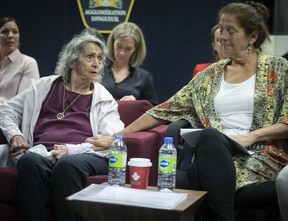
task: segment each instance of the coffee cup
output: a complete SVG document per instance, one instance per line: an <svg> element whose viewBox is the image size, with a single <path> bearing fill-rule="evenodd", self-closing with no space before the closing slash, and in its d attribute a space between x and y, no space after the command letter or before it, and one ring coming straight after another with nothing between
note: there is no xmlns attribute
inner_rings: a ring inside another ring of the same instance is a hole
<svg viewBox="0 0 288 221"><path fill-rule="evenodd" d="M148 183L149 181L150 169L152 165L150 159L144 158L130 158L129 163L128 161L129 170L130 184L132 188L145 189L147 189Z"/></svg>

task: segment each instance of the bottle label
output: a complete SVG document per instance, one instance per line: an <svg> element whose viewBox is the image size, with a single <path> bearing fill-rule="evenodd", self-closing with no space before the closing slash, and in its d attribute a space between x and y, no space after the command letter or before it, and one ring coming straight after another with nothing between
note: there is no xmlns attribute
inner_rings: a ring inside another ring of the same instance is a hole
<svg viewBox="0 0 288 221"><path fill-rule="evenodd" d="M176 170L176 157L171 156L167 156L163 155L165 156L160 156L159 159L159 171L164 172L175 172Z"/></svg>
<svg viewBox="0 0 288 221"><path fill-rule="evenodd" d="M127 155L126 153L120 153L110 152L109 157L109 167L116 168L124 168L126 167Z"/></svg>

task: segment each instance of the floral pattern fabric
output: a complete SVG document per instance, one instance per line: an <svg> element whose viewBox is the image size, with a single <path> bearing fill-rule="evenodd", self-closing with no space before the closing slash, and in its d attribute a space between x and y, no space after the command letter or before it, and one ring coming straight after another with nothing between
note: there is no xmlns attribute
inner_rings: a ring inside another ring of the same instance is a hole
<svg viewBox="0 0 288 221"><path fill-rule="evenodd" d="M197 74L191 81L168 100L147 111L147 113L157 118L172 122L181 119L185 119L190 122L193 128L206 128L211 127L222 131L222 127L214 106L214 99L220 88L223 74L226 66L231 63L231 59L225 59L211 65L203 71ZM282 57L266 55L259 53L257 61L256 78L254 100L254 110L251 131L278 123L288 124L288 102L287 98L288 78L288 61ZM255 152L250 156L238 155L233 157L236 170L237 189L249 185L274 180L279 172L288 162L288 139L257 143L247 148Z"/></svg>

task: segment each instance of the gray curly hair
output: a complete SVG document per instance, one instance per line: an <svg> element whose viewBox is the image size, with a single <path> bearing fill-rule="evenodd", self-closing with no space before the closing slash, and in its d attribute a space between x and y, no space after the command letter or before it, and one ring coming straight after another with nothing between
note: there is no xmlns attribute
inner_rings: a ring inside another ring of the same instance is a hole
<svg viewBox="0 0 288 221"><path fill-rule="evenodd" d="M70 66L74 61L78 59L83 48L86 44L90 43L94 43L98 45L101 49L103 52L104 56L104 60L103 67L99 76L98 81L99 82L101 81L106 59L107 53L107 49L104 43L98 38L88 33L78 35L74 36L72 40L65 45L63 47L61 51L58 56L59 58L56 66L55 73L62 76L65 83L69 83L71 78L71 70Z"/></svg>

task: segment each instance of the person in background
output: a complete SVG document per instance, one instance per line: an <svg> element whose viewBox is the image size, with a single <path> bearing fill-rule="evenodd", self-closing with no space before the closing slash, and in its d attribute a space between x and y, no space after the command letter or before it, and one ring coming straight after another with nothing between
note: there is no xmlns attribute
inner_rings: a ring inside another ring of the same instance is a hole
<svg viewBox="0 0 288 221"><path fill-rule="evenodd" d="M107 40L108 54L109 60L106 65L103 78L101 82L116 100L122 100L126 101L133 100L148 100L154 105L159 103L157 94L154 85L152 74L148 71L139 67L144 61L146 54L146 43L142 31L136 24L129 22L124 22L116 26L112 31Z"/></svg>
<svg viewBox="0 0 288 221"><path fill-rule="evenodd" d="M19 49L20 45L20 36L19 29L17 23L15 19L11 17L0 18L0 104L8 100L28 87L32 84L31 81L32 79L36 80L40 78L38 67L38 65L35 59L29 56L22 54Z"/></svg>
<svg viewBox="0 0 288 221"><path fill-rule="evenodd" d="M81 33L82 34L86 34L88 33L95 36L101 40L101 41L105 43L106 42L104 37L97 29L92 27L88 27L88 28L83 29Z"/></svg>
<svg viewBox="0 0 288 221"><path fill-rule="evenodd" d="M107 50L105 44L97 38L89 34L82 34L74 37L70 42L65 45L59 55L55 75L43 77L21 93L12 98L0 106L0 127L11 147L10 151L16 157L21 154L16 165L17 171L17 194L20 204L23 220L31 221L45 220L45 199L47 195L47 190L52 188L57 221L77 221L81 218L66 202L65 198L85 187L87 177L91 175L108 174L108 161L103 148L99 146L95 146L84 142L87 137L106 135L111 135L124 128L124 124L120 119L117 103L110 93L99 82L103 69ZM42 147L43 144L48 153L39 154L32 151L37 147Z"/></svg>
<svg viewBox="0 0 288 221"><path fill-rule="evenodd" d="M269 55L261 53L261 47L265 40L269 39L269 34L266 23L269 17L269 11L262 3L248 2L246 3L229 3L220 10L218 16L218 22L220 26L220 40L223 52L228 55L230 59L224 59L212 64L194 77L191 81L167 101L149 110L128 126L117 134L125 134L152 128L159 125L184 119L190 122L192 128L202 128L196 141L194 159L191 167L182 178L186 178L191 189L208 191L207 197L199 210L202 220L233 221L235 218L234 209L235 193L241 194L241 190L253 189L256 185L260 188L269 188L276 178L281 169L288 164L288 99L287 95L288 83L288 61L282 57ZM232 154L233 142L229 142L228 136L249 150L251 154ZM113 137L91 137L86 140L95 145L99 145L113 141Z"/></svg>
<svg viewBox="0 0 288 221"><path fill-rule="evenodd" d="M220 59L224 59L228 57L227 56L223 51L221 48L222 47L221 45L219 35L220 37L220 28L219 24L216 24L216 25L212 27L210 35L211 40L211 44L213 51L214 58L214 62L205 63L199 64L196 65L193 71L192 78L199 72L203 70L209 66L211 64L220 60Z"/></svg>

